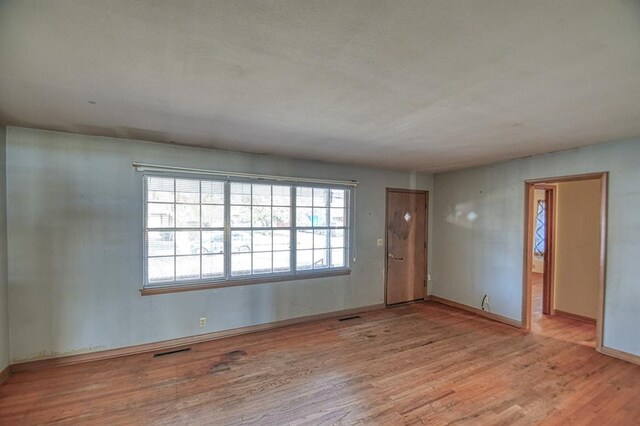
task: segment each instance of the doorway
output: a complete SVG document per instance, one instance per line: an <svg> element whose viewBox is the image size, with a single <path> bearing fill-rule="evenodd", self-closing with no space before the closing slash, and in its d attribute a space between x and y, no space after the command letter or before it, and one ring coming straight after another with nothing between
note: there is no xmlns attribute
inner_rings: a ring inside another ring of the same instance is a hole
<svg viewBox="0 0 640 426"><path fill-rule="evenodd" d="M594 347L600 352L602 345L602 337L605 282L607 182L607 173L590 174L525 181L525 259L522 324L525 329L541 334L558 333L558 337ZM571 328L571 333L567 333L567 327Z"/></svg>
<svg viewBox="0 0 640 426"><path fill-rule="evenodd" d="M555 237L556 216L555 210L557 186L552 184L534 184L533 189L533 202L530 208L532 209L533 254L531 258L533 265L531 269L533 294L532 304L532 313L535 318L541 315L554 315L554 297L555 289L554 285Z"/></svg>
<svg viewBox="0 0 640 426"><path fill-rule="evenodd" d="M386 194L386 251L385 302L387 306L424 299L426 294L426 267L427 237L426 233L428 213L428 192L424 191L388 188Z"/></svg>

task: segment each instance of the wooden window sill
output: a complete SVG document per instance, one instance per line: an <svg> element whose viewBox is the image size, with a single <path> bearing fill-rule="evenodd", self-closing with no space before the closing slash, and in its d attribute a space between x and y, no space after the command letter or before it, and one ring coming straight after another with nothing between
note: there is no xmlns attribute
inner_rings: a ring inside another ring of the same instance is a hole
<svg viewBox="0 0 640 426"><path fill-rule="evenodd" d="M140 289L141 296L145 296L172 293L212 289L259 284L281 282L338 276L347 275L351 275L351 269L341 269L335 270L317 272L299 273L295 275L273 276L266 276L261 278L237 279L219 282L189 284L147 287Z"/></svg>

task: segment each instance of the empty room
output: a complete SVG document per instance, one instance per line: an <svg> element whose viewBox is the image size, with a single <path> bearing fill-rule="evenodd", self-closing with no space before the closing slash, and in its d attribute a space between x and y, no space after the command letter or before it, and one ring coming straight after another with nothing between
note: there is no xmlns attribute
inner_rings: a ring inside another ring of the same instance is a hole
<svg viewBox="0 0 640 426"><path fill-rule="evenodd" d="M0 0L0 425L81 424L120 425L420 425L634 425L640 420L640 0L342 0Z"/></svg>

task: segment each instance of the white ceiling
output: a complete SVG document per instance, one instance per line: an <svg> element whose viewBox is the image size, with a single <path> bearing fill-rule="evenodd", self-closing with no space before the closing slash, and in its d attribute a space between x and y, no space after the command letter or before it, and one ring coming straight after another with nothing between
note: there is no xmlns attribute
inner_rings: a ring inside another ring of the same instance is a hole
<svg viewBox="0 0 640 426"><path fill-rule="evenodd" d="M5 124L208 147L425 171L440 171L640 135L640 0L591 0L305 1L144 1L74 0L0 1L0 121Z"/></svg>

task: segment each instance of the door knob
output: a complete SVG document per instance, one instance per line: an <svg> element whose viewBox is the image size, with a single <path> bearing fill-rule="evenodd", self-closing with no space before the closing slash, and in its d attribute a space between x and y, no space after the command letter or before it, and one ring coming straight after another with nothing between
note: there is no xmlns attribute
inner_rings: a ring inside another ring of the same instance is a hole
<svg viewBox="0 0 640 426"><path fill-rule="evenodd" d="M395 256L391 253L390 253L387 255L391 258L395 260L399 260L400 261L405 259L401 257L397 257Z"/></svg>

